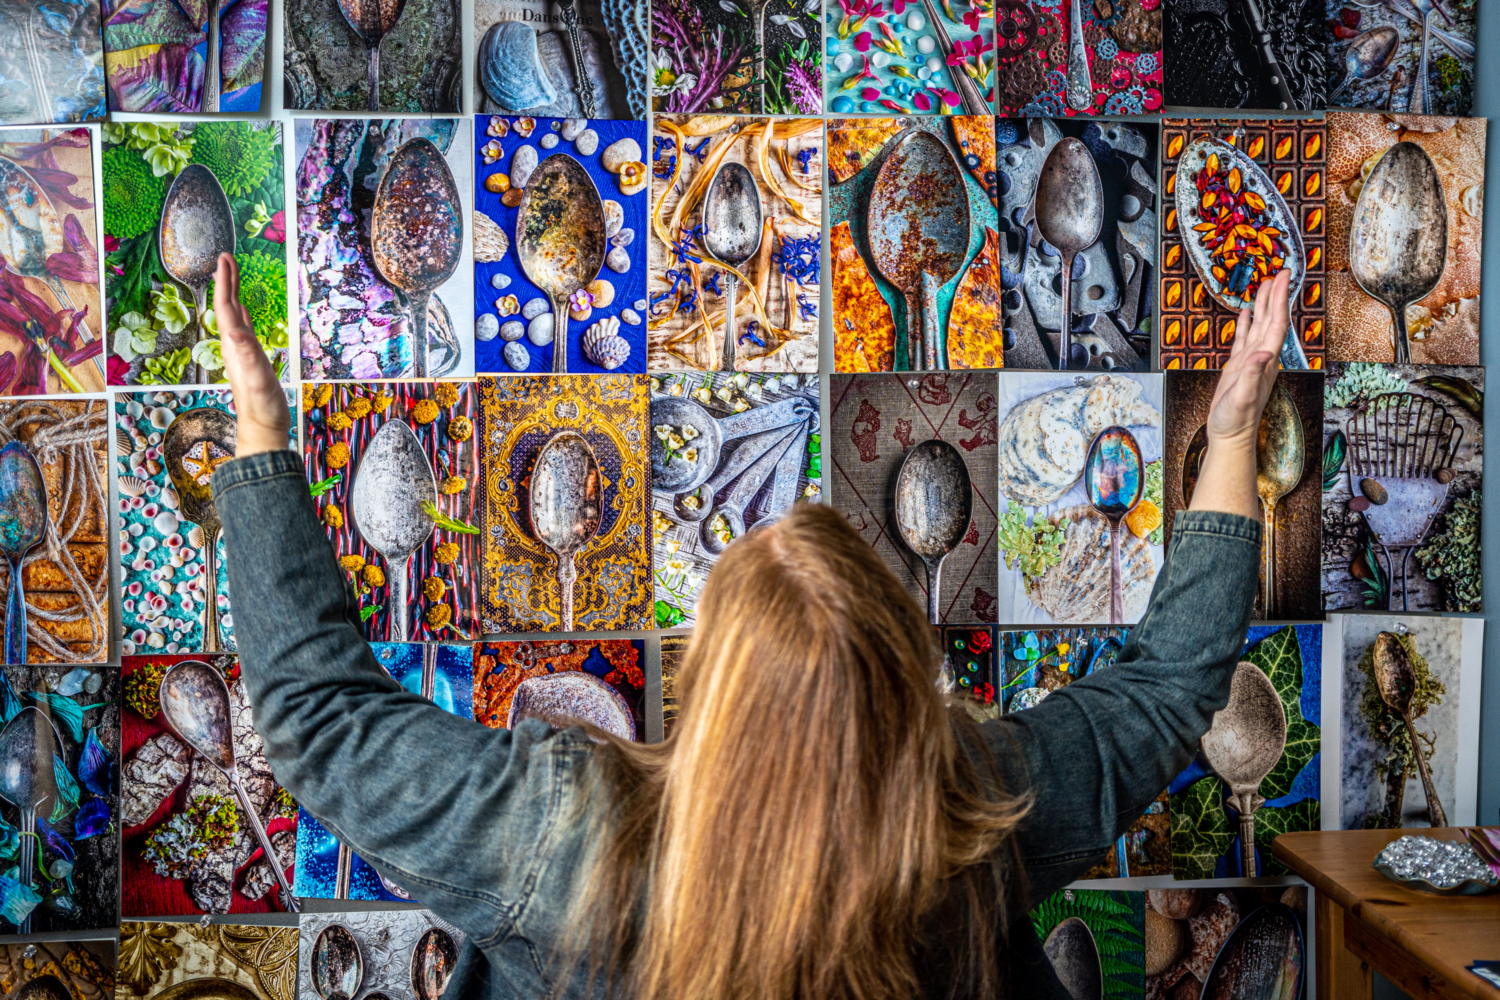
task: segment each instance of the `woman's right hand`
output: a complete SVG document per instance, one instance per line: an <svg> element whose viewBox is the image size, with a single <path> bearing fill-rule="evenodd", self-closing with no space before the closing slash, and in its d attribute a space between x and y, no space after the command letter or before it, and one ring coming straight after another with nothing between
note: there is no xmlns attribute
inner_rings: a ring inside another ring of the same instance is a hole
<svg viewBox="0 0 1500 1000"><path fill-rule="evenodd" d="M256 337L247 311L239 300L239 274L233 255L222 253L219 259L215 277L214 307L226 377L232 390L237 420L237 458L265 451L284 450L289 446L290 416L284 390L280 385L270 360Z"/></svg>

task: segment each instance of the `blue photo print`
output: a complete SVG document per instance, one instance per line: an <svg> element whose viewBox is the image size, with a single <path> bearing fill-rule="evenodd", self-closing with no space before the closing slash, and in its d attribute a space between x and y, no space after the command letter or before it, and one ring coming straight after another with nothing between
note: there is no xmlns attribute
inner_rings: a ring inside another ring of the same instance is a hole
<svg viewBox="0 0 1500 1000"><path fill-rule="evenodd" d="M1320 732L1322 625L1252 626L1233 680L1229 704L1217 714L1196 758L1169 786L1173 877L1180 879L1281 876L1288 871L1271 853L1271 844L1281 833L1320 830Z"/></svg>
<svg viewBox="0 0 1500 1000"><path fill-rule="evenodd" d="M299 809L294 890L299 897L347 900L412 901L412 897L402 888L382 876L376 869L342 844L305 809ZM473 719L473 649L470 645L406 643L371 643L371 647L378 661L401 686L434 702L438 707L466 719Z"/></svg>
<svg viewBox="0 0 1500 1000"><path fill-rule="evenodd" d="M644 161L645 122L493 116L476 117L475 311L477 373L643 373L646 369L647 182ZM550 273L558 291L568 296L562 319L556 318L550 293L530 279ZM532 212L530 250L524 254L517 228L523 211ZM555 364L555 338L564 337L565 365Z"/></svg>

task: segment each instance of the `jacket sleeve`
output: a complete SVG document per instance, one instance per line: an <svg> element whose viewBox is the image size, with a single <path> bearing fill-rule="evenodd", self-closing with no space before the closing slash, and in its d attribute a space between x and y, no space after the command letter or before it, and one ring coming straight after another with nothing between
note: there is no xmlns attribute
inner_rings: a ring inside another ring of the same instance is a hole
<svg viewBox="0 0 1500 1000"><path fill-rule="evenodd" d="M218 468L213 485L224 531L226 560L241 670L268 760L282 785L345 844L472 935L478 944L507 932L506 914L520 911L535 880L531 873L571 768L586 742L532 721L512 731L490 729L455 716L397 685L377 663L357 623L357 605L316 516L300 458L289 450L256 454Z"/></svg>
<svg viewBox="0 0 1500 1000"><path fill-rule="evenodd" d="M1093 866L1195 755L1215 713L1227 704L1234 668L1242 651L1258 580L1261 526L1258 521L1218 512L1183 512L1175 522L1171 548L1142 621L1132 628L1118 661L1055 692L1033 708L985 723L982 729L1009 793L1030 793L1034 803L1017 836L1034 900L1045 898Z"/></svg>

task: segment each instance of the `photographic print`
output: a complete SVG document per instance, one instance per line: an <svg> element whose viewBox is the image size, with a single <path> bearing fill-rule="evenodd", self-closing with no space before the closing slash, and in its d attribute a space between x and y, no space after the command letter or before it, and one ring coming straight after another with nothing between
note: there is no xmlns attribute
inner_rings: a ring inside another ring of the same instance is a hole
<svg viewBox="0 0 1500 1000"><path fill-rule="evenodd" d="M266 925L209 924L194 922L125 921L120 924L119 965L117 996L149 1000L159 996L173 997L214 995L249 1000L297 1000L298 928Z"/></svg>
<svg viewBox="0 0 1500 1000"><path fill-rule="evenodd" d="M1481 542L1484 368L1352 363L1330 364L1324 390L1322 512L1322 602L1327 610L1478 612L1482 609Z"/></svg>
<svg viewBox="0 0 1500 1000"><path fill-rule="evenodd" d="M1323 0L1242 0L1226 3L1191 3L1174 0L1163 5L1164 100L1167 105L1233 109L1260 109L1274 111L1308 111L1324 109L1327 78Z"/></svg>
<svg viewBox="0 0 1500 1000"><path fill-rule="evenodd" d="M415 0L371 5L350 0L292 0L284 5L283 102L287 110L354 111L402 113L461 113L463 92L461 4L455 0Z"/></svg>
<svg viewBox="0 0 1500 1000"><path fill-rule="evenodd" d="M957 5L944 1L940 6L929 0L893 0L888 9L882 0L838 0L838 9L827 8L828 50L834 65L828 88L834 114L866 113L991 115L997 59L1004 59L1013 47L1006 43L996 52L996 6L993 0L965 0ZM1013 4L999 4L1007 13Z"/></svg>
<svg viewBox="0 0 1500 1000"><path fill-rule="evenodd" d="M35 0L11 0L4 6L4 20L0 24L0 47L6 54L0 61L0 75L4 80L4 95L0 97L0 124L52 124L98 121L106 115L104 39L101 35L101 9L97 1L73 0L59 4L44 4Z"/></svg>
<svg viewBox="0 0 1500 1000"><path fill-rule="evenodd" d="M237 429L229 389L194 391L119 393L114 395L117 485L120 498L116 524L120 540L121 653L231 652L236 648L222 548L221 524L211 489L215 469L235 456ZM296 389L287 389L289 405L295 413ZM296 427L289 434L289 447L296 449Z"/></svg>
<svg viewBox="0 0 1500 1000"><path fill-rule="evenodd" d="M651 0L651 62L653 111L658 114L679 114L712 111L743 114L819 114L823 105L823 52L820 44L822 0Z"/></svg>
<svg viewBox="0 0 1500 1000"><path fill-rule="evenodd" d="M1161 483L1163 451L1161 375L1093 375L1003 373L999 377L998 425L999 519L1000 580L999 621L1023 624L1130 624L1142 616L1164 557Z"/></svg>
<svg viewBox="0 0 1500 1000"><path fill-rule="evenodd" d="M483 479L481 632L604 631L651 628L653 600L650 505L649 391L645 375L539 376L479 379Z"/></svg>
<svg viewBox="0 0 1500 1000"><path fill-rule="evenodd" d="M324 997L387 996L440 997L454 971L465 936L458 928L424 909L386 912L304 913L299 918L297 996L302 1000L320 1000Z"/></svg>
<svg viewBox="0 0 1500 1000"><path fill-rule="evenodd" d="M195 657L188 655L126 655L122 661L125 709L122 715L121 847L123 851L121 913L130 916L192 916L202 914L285 912L291 889L287 873L295 864L297 805L275 780L265 756L261 736L253 727L249 699L239 679L239 661L230 654ZM277 865L267 863L274 850Z"/></svg>
<svg viewBox="0 0 1500 1000"><path fill-rule="evenodd" d="M759 526L771 524L800 500L817 501L821 495L821 441L817 376L721 373L653 375L651 400L652 504L655 580L655 627L664 628L692 627L700 591L718 558L729 544Z"/></svg>
<svg viewBox="0 0 1500 1000"><path fill-rule="evenodd" d="M479 0L475 5L473 36L476 44L475 93L480 113L587 119L633 119L644 122L652 64L647 31L648 0L601 0L584 4L560 3L555 6L542 0Z"/></svg>
<svg viewBox="0 0 1500 1000"><path fill-rule="evenodd" d="M1328 106L1423 114L1468 116L1473 98L1478 2L1465 0L1428 7L1410 4L1368 4L1347 0L1326 0L1328 39Z"/></svg>
<svg viewBox="0 0 1500 1000"><path fill-rule="evenodd" d="M644 156L646 129L644 122L480 116L476 120L484 130L476 156L478 209L475 214L475 331L481 372L633 373L646 371L647 203Z"/></svg>
<svg viewBox="0 0 1500 1000"><path fill-rule="evenodd" d="M112 1000L115 987L115 942L111 940L83 941L36 941L0 947L0 988L20 996L20 991L36 991L53 996L67 996L85 1000Z"/></svg>
<svg viewBox="0 0 1500 1000"><path fill-rule="evenodd" d="M830 183L830 248L835 370L843 372L914 371L1001 367L1004 363L1000 237L997 232L998 179L996 174L994 120L986 115L945 117L830 119L827 123Z"/></svg>
<svg viewBox="0 0 1500 1000"><path fill-rule="evenodd" d="M996 62L996 113L1003 117L1052 118L1095 115L1133 115L1158 112L1163 103L1162 15L1160 0L1107 0L1103 3L1050 0L1015 0L999 5ZM1080 38L1072 37L1072 12L1079 14Z"/></svg>
<svg viewBox="0 0 1500 1000"><path fill-rule="evenodd" d="M466 224L471 187L469 119L295 119L294 132L298 161L296 178L298 266L301 285L300 346L302 379L339 379L468 377L475 372L473 325L467 313L473 294L472 246Z"/></svg>
<svg viewBox="0 0 1500 1000"><path fill-rule="evenodd" d="M1039 902L1029 916L1044 952L1069 996L1099 998L1103 1000L1137 1000L1144 997L1146 960L1144 892L1073 889L1064 889Z"/></svg>
<svg viewBox="0 0 1500 1000"><path fill-rule="evenodd" d="M300 898L412 902L412 896L339 841L310 813L300 807L297 814L294 894ZM466 719L473 719L474 662L472 645L461 644L371 642L371 649L378 663L407 690L433 701L438 707Z"/></svg>
<svg viewBox="0 0 1500 1000"><path fill-rule="evenodd" d="M527 718L536 718L558 729L584 722L624 739L643 740L645 735L644 694L644 640L564 640L476 643L473 698L474 718L488 727L511 729Z"/></svg>
<svg viewBox="0 0 1500 1000"><path fill-rule="evenodd" d="M0 883L0 933L33 933L106 929L115 925L119 898L119 846L115 836L120 803L116 767L121 749L118 668L54 666L41 667L7 666L0 673L0 852L9 874Z"/></svg>
<svg viewBox="0 0 1500 1000"><path fill-rule="evenodd" d="M1322 619L1324 607L1318 593L1323 546L1321 473L1323 469L1324 379L1318 372L1279 372L1259 425L1257 461L1257 489L1264 526L1259 584L1251 618L1270 621ZM1190 506L1207 443L1207 422L1219 375L1211 371L1169 371L1165 375L1168 420L1163 473L1165 544L1170 547L1174 515Z"/></svg>
<svg viewBox="0 0 1500 1000"><path fill-rule="evenodd" d="M1164 369L1220 369L1230 356L1240 309L1252 303L1261 284L1282 269L1290 270L1290 328L1279 358L1283 369L1321 369L1327 347L1324 294L1327 197L1324 188L1329 153L1327 131L1322 121L1281 119L1165 119L1162 126L1162 160L1167 194L1161 230L1161 305L1160 366Z"/></svg>
<svg viewBox="0 0 1500 1000"><path fill-rule="evenodd" d="M1150 889L1145 892L1145 995L1155 998L1196 997L1203 996L1237 998L1256 995L1263 981L1252 977L1252 970L1275 969L1279 975L1273 980L1279 996L1300 997L1307 977L1307 886L1295 885L1285 887L1241 888Z"/></svg>
<svg viewBox="0 0 1500 1000"><path fill-rule="evenodd" d="M1479 362L1479 318L1486 119L1330 112L1326 118L1328 137L1328 311L1330 360L1472 366Z"/></svg>
<svg viewBox="0 0 1500 1000"><path fill-rule="evenodd" d="M265 71L268 0L237 0L217 5L176 3L171 0L105 0L103 29L104 67L107 74L109 110L113 112L178 113L259 112L262 104L262 85Z"/></svg>
<svg viewBox="0 0 1500 1000"><path fill-rule="evenodd" d="M0 516L7 527L0 543L8 599L0 663L102 663L108 659L109 586L106 460L107 417L102 400L37 399L32 401L0 400L0 460Z"/></svg>
<svg viewBox="0 0 1500 1000"><path fill-rule="evenodd" d="M1150 369L1157 232L1156 127L1155 123L1089 122L1034 118L997 121L997 160L1001 169L998 253L1004 274L1004 367L1012 369L1087 369L1099 371L1142 371ZM1069 307L1064 317L1061 281L1065 261L1069 269ZM1061 365L1064 325L1068 332L1067 365ZM1069 192L1091 190L1099 196L1074 200Z"/></svg>
<svg viewBox="0 0 1500 1000"><path fill-rule="evenodd" d="M477 624L479 584L477 502L480 480L475 432L477 404L472 381L308 384L303 395L303 448L310 489L329 540L358 597L367 640L395 642L468 639Z"/></svg>
<svg viewBox="0 0 1500 1000"><path fill-rule="evenodd" d="M1283 833L1320 829L1322 625L1252 626L1234 673L1228 705L1216 713L1195 759L1169 786L1172 868L1176 879L1243 878L1287 874L1287 868L1270 853L1273 840Z"/></svg>
<svg viewBox="0 0 1500 1000"><path fill-rule="evenodd" d="M994 374L940 372L923 374L834 375L831 382L832 462L829 501L847 517L850 524L878 553L935 625L994 622L998 620L997 585L996 428L999 411Z"/></svg>
<svg viewBox="0 0 1500 1000"><path fill-rule="evenodd" d="M93 146L91 129L78 128L59 132L37 129L0 129L0 168L7 190L13 193L0 228L0 300L6 304L0 317L0 396L45 395L103 391L105 380L94 192ZM8 22L0 20L0 37Z"/></svg>
<svg viewBox="0 0 1500 1000"><path fill-rule="evenodd" d="M679 673L691 639L691 635L663 635L660 639L660 660L662 703L663 738L670 736L678 717L679 703L677 690Z"/></svg>
<svg viewBox="0 0 1500 1000"><path fill-rule="evenodd" d="M818 369L823 136L821 119L736 119L724 116L657 116L653 120L647 329L650 371L682 369L817 373Z"/></svg>
<svg viewBox="0 0 1500 1000"><path fill-rule="evenodd" d="M1123 651L1129 630L1121 627L1048 629L999 633L998 650L999 663L995 701L1010 713L1032 708L1054 692L1091 673L1114 664ZM1120 837L1107 858L1084 875L1084 879L1132 877L1169 874L1172 870L1167 794L1164 790L1127 832Z"/></svg>
<svg viewBox="0 0 1500 1000"><path fill-rule="evenodd" d="M206 384L225 381L211 299L211 287L219 253L232 252L240 270L240 297L260 342L280 376L286 372L288 338L282 133L280 122L221 121L112 123L103 127L102 185L106 260L105 292L110 333L109 385Z"/></svg>
<svg viewBox="0 0 1500 1000"><path fill-rule="evenodd" d="M1338 824L1339 829L1386 829L1457 826L1475 822L1479 723L1478 691L1482 673L1483 619L1423 616L1331 615L1325 633L1339 676L1330 680L1341 688L1330 702L1340 706L1341 735L1336 752L1340 794Z"/></svg>

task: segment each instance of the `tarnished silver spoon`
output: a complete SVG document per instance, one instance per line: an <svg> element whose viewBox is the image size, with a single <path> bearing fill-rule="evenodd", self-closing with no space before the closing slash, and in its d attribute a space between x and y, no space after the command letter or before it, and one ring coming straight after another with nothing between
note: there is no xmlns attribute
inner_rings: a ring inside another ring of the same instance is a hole
<svg viewBox="0 0 1500 1000"><path fill-rule="evenodd" d="M759 189L749 169L739 161L725 160L716 171L704 196L702 212L705 249L715 257L739 269L760 250L763 228L763 207ZM726 311L720 370L734 371L737 346L736 302L738 281L733 273L724 272Z"/></svg>
<svg viewBox="0 0 1500 1000"><path fill-rule="evenodd" d="M221 651L220 618L217 604L218 582L217 543L222 525L212 493L212 478L217 467L234 457L237 446L237 424L235 416L214 407L199 407L181 414L167 427L162 444L162 457L168 473L179 495L181 518L198 525L201 531L205 606L203 616L203 653Z"/></svg>
<svg viewBox="0 0 1500 1000"><path fill-rule="evenodd" d="M351 28L366 44L368 51L367 74L367 111L379 111L379 48L384 36L392 30L404 10L405 0L339 0L339 8Z"/></svg>
<svg viewBox="0 0 1500 1000"><path fill-rule="evenodd" d="M1110 624L1120 624L1124 618L1122 585L1120 569L1120 521L1137 506L1143 496L1145 463L1138 444L1133 435L1124 427L1109 427L1100 432L1091 444L1085 468L1085 486L1091 505L1109 521L1111 553L1110 593Z"/></svg>
<svg viewBox="0 0 1500 1000"><path fill-rule="evenodd" d="M1264 611L1268 619L1281 618L1281 603L1276 580L1277 542L1276 512L1280 501L1296 487L1302 478L1306 461L1306 447L1300 413L1281 380L1275 383L1258 427L1257 446L1257 492L1262 506L1264 525Z"/></svg>
<svg viewBox="0 0 1500 1000"><path fill-rule="evenodd" d="M1104 983L1101 958L1093 932L1080 917L1068 917L1055 926L1046 938L1043 948L1059 980L1072 1000L1102 1000Z"/></svg>
<svg viewBox="0 0 1500 1000"><path fill-rule="evenodd" d="M54 761L62 741L50 717L35 706L25 706L0 732L0 797L19 811L21 883L30 886L35 872L37 838L35 834L36 819L40 808L57 796ZM19 933L28 933L32 927L30 914L18 926Z"/></svg>
<svg viewBox="0 0 1500 1000"><path fill-rule="evenodd" d="M1240 661L1233 676L1229 701L1225 708L1215 714L1209 731L1202 739L1203 751L1211 768L1230 787L1230 800L1239 815L1241 877L1252 878L1259 875L1255 850L1254 813L1265 801L1258 788L1280 760L1285 749L1287 730L1285 711L1275 688L1262 669L1247 661Z"/></svg>
<svg viewBox="0 0 1500 1000"><path fill-rule="evenodd" d="M458 949L451 935L440 927L432 927L422 935L413 950L411 961L411 981L412 993L416 1000L440 1000L452 975L458 959Z"/></svg>
<svg viewBox="0 0 1500 1000"><path fill-rule="evenodd" d="M47 497L45 483L35 459L20 440L13 440L0 449L0 550L9 566L4 633L4 663L9 664L27 663L27 628L26 605L22 580L23 561L27 553L44 538L48 517Z"/></svg>
<svg viewBox="0 0 1500 1000"><path fill-rule="evenodd" d="M1421 750L1423 743L1416 730L1411 712L1411 705L1416 687L1415 674L1405 650L1395 633L1382 632L1377 636L1373 653L1373 671L1379 692L1384 703L1401 718L1410 741L1427 802L1431 827L1438 828L1448 826L1445 810L1436 792L1426 757Z"/></svg>
<svg viewBox="0 0 1500 1000"><path fill-rule="evenodd" d="M515 241L517 258L527 279L549 296L553 305L553 373L567 372L568 334L568 297L597 277L607 254L603 202L595 184L579 161L565 153L555 153L545 158L533 173L518 206Z"/></svg>
<svg viewBox="0 0 1500 1000"><path fill-rule="evenodd" d="M1349 43L1344 56L1345 78L1327 98L1327 105L1334 106L1338 97L1351 86L1358 82L1374 79L1384 72L1391 64L1399 47L1400 37L1397 29L1389 25L1383 25L1360 34Z"/></svg>
<svg viewBox="0 0 1500 1000"><path fill-rule="evenodd" d="M1080 140L1066 136L1054 146L1043 163L1036 185L1035 214L1038 232L1058 252L1061 262L1061 325L1059 337L1059 370L1067 370L1071 364L1072 290L1072 271L1077 256L1097 242L1102 228L1104 212L1102 182L1092 154Z"/></svg>
<svg viewBox="0 0 1500 1000"><path fill-rule="evenodd" d="M197 341L208 339L206 293L222 253L234 254L236 250L236 229L230 205L219 179L209 168L201 164L189 164L175 178L165 197L158 229L158 251L161 262L168 275L188 289L193 298L198 330ZM208 384L207 370L193 363L191 383Z"/></svg>
<svg viewBox="0 0 1500 1000"><path fill-rule="evenodd" d="M408 567L410 558L433 533L434 523L424 504L436 505L438 496L434 472L419 439L403 419L388 419L373 435L362 456L350 489L350 511L362 538L386 558L390 597L391 641L408 642Z"/></svg>
<svg viewBox="0 0 1500 1000"><path fill-rule="evenodd" d="M565 430L556 433L544 444L536 459L531 478L530 517L534 536L558 556L557 576L560 588L562 632L573 632L573 589L577 578L575 556L597 533L602 519L602 483L598 461L589 442L577 431Z"/></svg>
<svg viewBox="0 0 1500 1000"><path fill-rule="evenodd" d="M940 625L940 576L943 561L965 535L972 517L973 491L969 472L960 452L945 440L932 439L918 444L908 452L897 475L895 494L895 519L899 534L906 546L923 560L927 573L929 622Z"/></svg>
<svg viewBox="0 0 1500 1000"><path fill-rule="evenodd" d="M167 670L160 684L159 699L164 719L171 730L197 754L221 772L229 783L277 881L289 912L300 912L300 902L293 894L278 856L238 771L233 740L233 721L230 697L226 683L218 671L201 661L185 660Z"/></svg>
<svg viewBox="0 0 1500 1000"><path fill-rule="evenodd" d="M315 940L309 960L309 976L314 990L322 1000L355 1000L363 980L363 961L358 943L348 928L338 923L332 923L323 929Z"/></svg>

